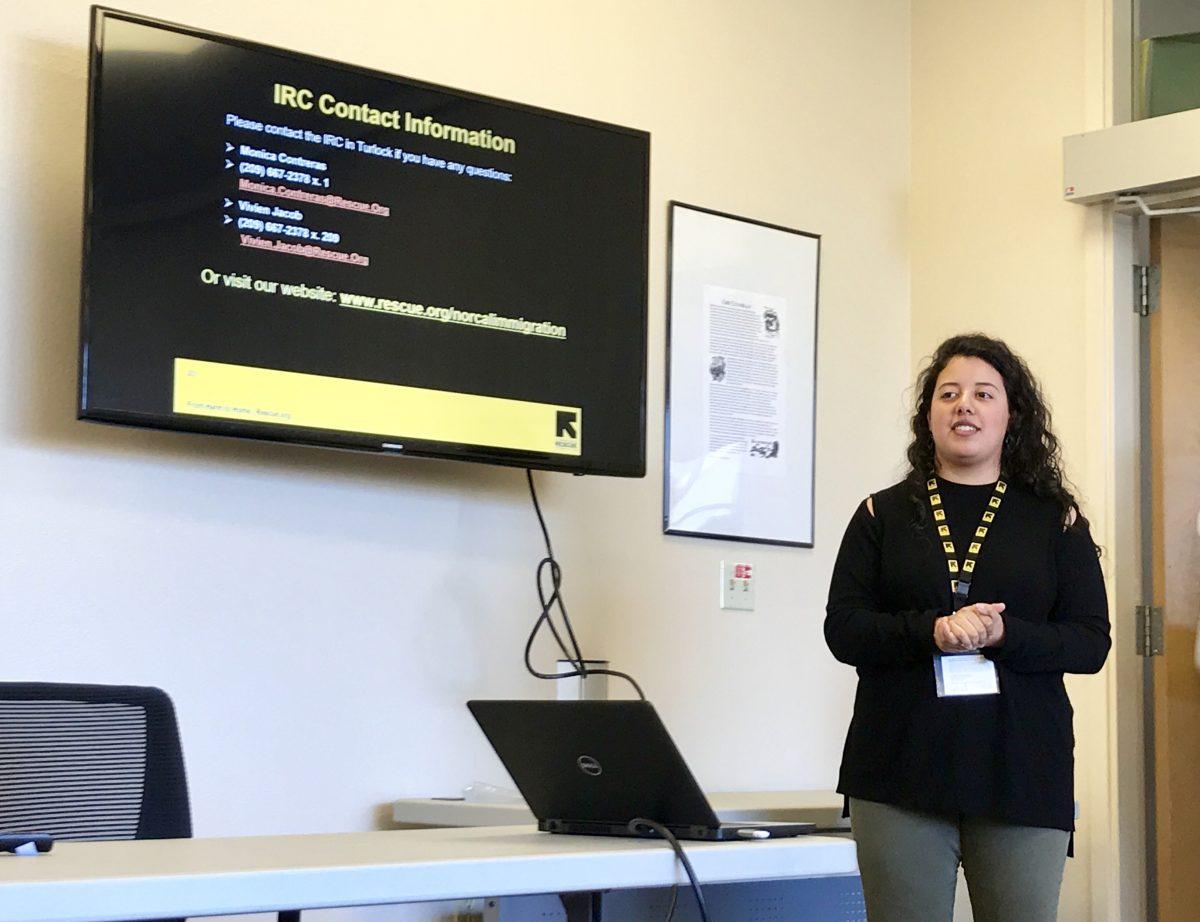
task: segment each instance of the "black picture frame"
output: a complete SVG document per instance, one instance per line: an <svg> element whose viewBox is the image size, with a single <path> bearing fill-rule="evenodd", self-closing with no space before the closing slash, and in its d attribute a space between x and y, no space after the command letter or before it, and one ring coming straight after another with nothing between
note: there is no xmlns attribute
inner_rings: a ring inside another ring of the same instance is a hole
<svg viewBox="0 0 1200 922"><path fill-rule="evenodd" d="M821 235L673 200L669 204L663 486L663 528L664 534L763 544L812 548L814 527L817 340ZM716 341L740 352L740 383L726 389L729 374L723 356L712 352ZM759 426L762 437L737 438L734 431ZM764 319L765 330L751 334L749 322L757 314ZM767 316L775 314L774 344Z"/></svg>

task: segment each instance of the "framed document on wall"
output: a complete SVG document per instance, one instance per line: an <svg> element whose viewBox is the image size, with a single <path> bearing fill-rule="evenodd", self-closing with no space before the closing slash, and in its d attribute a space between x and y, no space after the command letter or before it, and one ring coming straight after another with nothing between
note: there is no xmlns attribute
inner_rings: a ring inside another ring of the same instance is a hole
<svg viewBox="0 0 1200 922"><path fill-rule="evenodd" d="M669 534L806 547L813 545L815 393L819 236L673 201L670 206L664 498L664 531Z"/></svg>

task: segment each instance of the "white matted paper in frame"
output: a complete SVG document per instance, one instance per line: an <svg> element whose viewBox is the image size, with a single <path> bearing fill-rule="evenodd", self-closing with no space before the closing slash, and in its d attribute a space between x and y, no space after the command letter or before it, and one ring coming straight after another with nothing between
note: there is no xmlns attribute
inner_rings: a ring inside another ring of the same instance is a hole
<svg viewBox="0 0 1200 922"><path fill-rule="evenodd" d="M809 547L813 545L814 443L819 236L672 201L670 211L664 531L669 534Z"/></svg>

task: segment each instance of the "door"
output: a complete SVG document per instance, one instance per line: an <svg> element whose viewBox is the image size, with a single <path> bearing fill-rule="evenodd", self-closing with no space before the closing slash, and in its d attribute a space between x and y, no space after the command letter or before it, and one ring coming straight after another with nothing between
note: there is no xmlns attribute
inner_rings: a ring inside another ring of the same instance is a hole
<svg viewBox="0 0 1200 922"><path fill-rule="evenodd" d="M1200 915L1200 661L1197 655L1197 624L1200 617L1200 216L1184 215L1155 219L1150 228L1151 261L1161 269L1160 309L1150 315L1150 415L1151 515L1153 605L1161 607L1163 620L1163 653L1147 660L1150 677L1147 744L1152 745L1150 832L1151 903L1158 902L1157 922L1194 922Z"/></svg>

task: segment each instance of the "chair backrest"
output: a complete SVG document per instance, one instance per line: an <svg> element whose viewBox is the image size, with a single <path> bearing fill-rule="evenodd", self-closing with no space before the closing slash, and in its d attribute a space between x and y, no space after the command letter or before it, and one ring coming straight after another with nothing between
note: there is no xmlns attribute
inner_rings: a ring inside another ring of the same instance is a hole
<svg viewBox="0 0 1200 922"><path fill-rule="evenodd" d="M167 695L158 688L47 683L0 683L0 833L43 832L63 840L190 838L191 821L184 765L173 705Z"/></svg>

